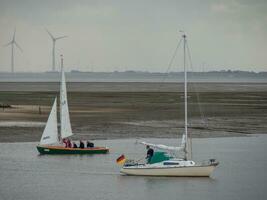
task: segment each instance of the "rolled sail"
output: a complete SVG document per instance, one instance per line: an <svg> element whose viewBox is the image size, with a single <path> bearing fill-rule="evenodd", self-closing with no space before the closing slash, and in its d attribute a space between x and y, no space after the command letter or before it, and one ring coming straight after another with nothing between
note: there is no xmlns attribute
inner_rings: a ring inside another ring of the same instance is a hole
<svg viewBox="0 0 267 200"><path fill-rule="evenodd" d="M146 141L140 142L140 143L144 145L147 145L156 149L168 151L175 151L177 152L182 151L184 152L185 151L186 137L184 133L183 135L181 145L177 147L173 146L169 146L161 144L156 144L150 143L144 142Z"/></svg>

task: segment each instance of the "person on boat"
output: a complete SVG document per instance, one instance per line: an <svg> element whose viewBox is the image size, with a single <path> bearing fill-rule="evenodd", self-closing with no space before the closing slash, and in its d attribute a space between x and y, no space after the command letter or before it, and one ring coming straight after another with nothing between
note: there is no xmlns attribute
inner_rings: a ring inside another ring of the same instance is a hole
<svg viewBox="0 0 267 200"><path fill-rule="evenodd" d="M67 142L67 147L69 148L73 147L72 146L70 139L68 139Z"/></svg>
<svg viewBox="0 0 267 200"><path fill-rule="evenodd" d="M84 146L84 142L83 144L82 140L80 140L80 144L79 148L82 148L83 150Z"/></svg>
<svg viewBox="0 0 267 200"><path fill-rule="evenodd" d="M67 139L64 138L62 141L65 145L65 148L68 147Z"/></svg>
<svg viewBox="0 0 267 200"><path fill-rule="evenodd" d="M151 149L149 145L146 146L147 152L147 156L146 157L147 163L150 163L152 157L154 153L154 150L152 148Z"/></svg>
<svg viewBox="0 0 267 200"><path fill-rule="evenodd" d="M77 146L75 142L73 142L73 148L77 148Z"/></svg>
<svg viewBox="0 0 267 200"><path fill-rule="evenodd" d="M94 143L93 143L89 141L87 141L87 148L93 148L94 147Z"/></svg>

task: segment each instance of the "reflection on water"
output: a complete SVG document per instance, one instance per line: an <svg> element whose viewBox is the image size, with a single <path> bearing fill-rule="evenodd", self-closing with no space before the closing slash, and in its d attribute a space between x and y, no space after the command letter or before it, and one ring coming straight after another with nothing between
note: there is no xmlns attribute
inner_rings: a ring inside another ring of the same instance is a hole
<svg viewBox="0 0 267 200"><path fill-rule="evenodd" d="M267 196L265 192L267 177L266 173L267 159L265 155L267 148L267 136L263 135L249 137L229 138L197 139L193 140L194 144L194 157L198 160L205 159L213 157L218 159L220 163L211 178L193 178L161 177L145 177L123 176L119 175L119 169L115 161L118 156L123 153L129 158L139 158L146 153L144 147L136 144L134 139L124 140L118 140L96 141L96 144L106 145L111 148L110 154L104 155L38 155L37 151L35 147L36 143L0 143L0 194L2 199L96 199L178 199L206 199L266 199ZM173 145L177 144L176 139L148 139L149 142L163 143Z"/></svg>

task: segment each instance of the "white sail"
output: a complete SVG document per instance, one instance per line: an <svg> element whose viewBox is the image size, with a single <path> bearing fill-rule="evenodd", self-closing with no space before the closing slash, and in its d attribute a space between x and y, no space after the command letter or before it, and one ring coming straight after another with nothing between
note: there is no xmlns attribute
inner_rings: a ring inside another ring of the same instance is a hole
<svg viewBox="0 0 267 200"><path fill-rule="evenodd" d="M66 84L65 80L65 76L63 68L63 60L62 62L61 79L60 96L60 111L61 129L61 139L66 138L73 135L70 122L69 112L67 98Z"/></svg>
<svg viewBox="0 0 267 200"><path fill-rule="evenodd" d="M57 120L57 100L56 97L52 108L47 122L41 138L40 143L42 145L46 145L51 144L58 143L58 137Z"/></svg>

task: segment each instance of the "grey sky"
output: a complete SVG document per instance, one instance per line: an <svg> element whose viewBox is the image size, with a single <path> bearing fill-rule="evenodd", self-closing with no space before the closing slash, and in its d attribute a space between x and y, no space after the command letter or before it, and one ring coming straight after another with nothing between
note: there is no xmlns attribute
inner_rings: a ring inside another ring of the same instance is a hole
<svg viewBox="0 0 267 200"><path fill-rule="evenodd" d="M213 0L163 1L153 0L149 1L143 0L130 1L126 0L114 1L67 0L61 1L45 0L0 0L0 44L3 45L10 41L15 27L17 28L17 42L24 49L23 53L15 50L15 61L16 71L46 71L51 69L51 54L52 42L44 28L48 29L56 36L68 35L70 37L57 41L57 65L59 61L59 54L64 53L66 70L75 69L86 71L140 70L145 71L166 71L169 60L180 38L178 30L182 29L187 32L194 66L194 70L202 70L202 64L205 60L205 70L233 69L263 71L267 71L267 61L266 57L267 47L267 0L231 0L219 1ZM10 71L10 47L4 48L0 47L0 71ZM171 71L182 71L179 67L172 66Z"/></svg>

